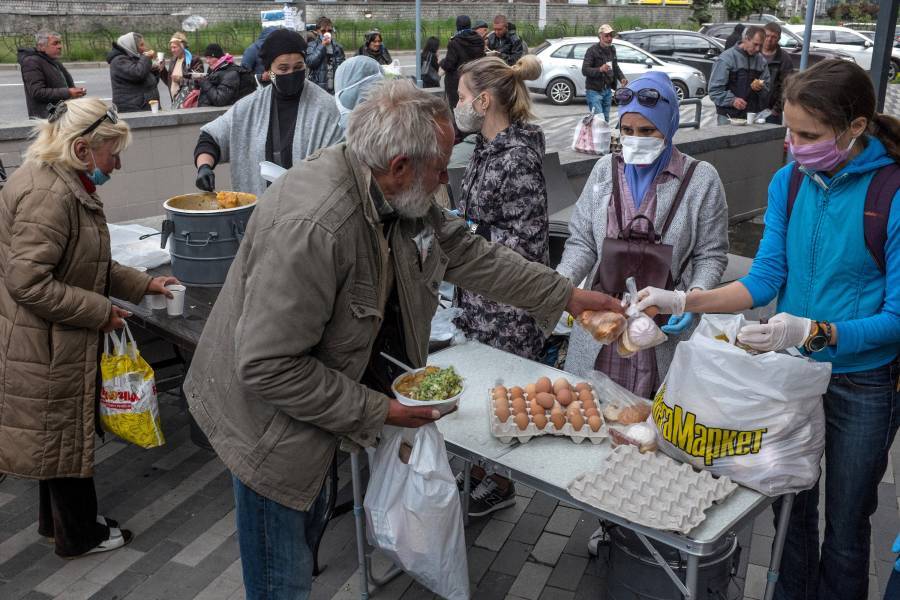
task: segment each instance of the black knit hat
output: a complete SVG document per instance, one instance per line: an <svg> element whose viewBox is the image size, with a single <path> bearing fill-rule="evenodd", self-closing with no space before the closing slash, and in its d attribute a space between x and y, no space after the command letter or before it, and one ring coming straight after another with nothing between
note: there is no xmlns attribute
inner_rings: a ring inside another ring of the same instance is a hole
<svg viewBox="0 0 900 600"><path fill-rule="evenodd" d="M206 46L202 56L209 57L218 58L222 58L225 54L223 48L219 44L211 43Z"/></svg>
<svg viewBox="0 0 900 600"><path fill-rule="evenodd" d="M487 29L488 25L486 21L482 20L476 20L472 28L476 30L482 28Z"/></svg>
<svg viewBox="0 0 900 600"><path fill-rule="evenodd" d="M455 23L457 32L471 28L471 20L469 16L465 15L457 15Z"/></svg>
<svg viewBox="0 0 900 600"><path fill-rule="evenodd" d="M307 42L301 34L295 31L287 29L277 29L270 34L264 41L260 50L260 57L262 58L265 69L268 70L275 59L280 55L299 53L305 56L307 46Z"/></svg>

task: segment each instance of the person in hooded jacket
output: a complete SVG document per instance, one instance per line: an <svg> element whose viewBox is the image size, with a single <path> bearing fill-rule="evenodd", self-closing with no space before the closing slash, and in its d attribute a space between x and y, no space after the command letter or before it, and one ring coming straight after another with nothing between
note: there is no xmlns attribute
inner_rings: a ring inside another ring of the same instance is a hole
<svg viewBox="0 0 900 600"><path fill-rule="evenodd" d="M485 56L485 42L479 34L471 29L471 19L465 15L461 15L456 18L456 26L457 32L448 43L445 56L439 63L441 68L445 71L444 86L447 99L451 109L455 109L459 101L458 89L459 81L459 71L462 66L467 63Z"/></svg>
<svg viewBox="0 0 900 600"><path fill-rule="evenodd" d="M64 101L55 107L50 119L34 122L35 139L25 152L25 162L14 172L0 194L0 263L4 264L0 293L0 370L6 379L0 390L0 473L37 481L37 534L50 539L57 555L69 559L114 550L129 543L133 535L112 519L99 513L94 476L96 433L100 432L97 410L100 400L100 351L105 333L123 328L130 313L112 303L110 295L137 304L145 294L172 295L164 286L178 281L173 277L153 277L112 260L107 220L97 190L121 166L120 155L130 141L130 129L114 110L97 97Z"/></svg>
<svg viewBox="0 0 900 600"><path fill-rule="evenodd" d="M372 58L365 56L355 56L342 63L338 68L335 74L335 99L340 115L340 130L345 131L350 114L355 107L365 100L368 90L374 85L385 79L380 65Z"/></svg>
<svg viewBox="0 0 900 600"><path fill-rule="evenodd" d="M200 90L198 106L215 106L219 107L231 105L236 101L240 85L240 75L234 65L233 57L224 51L219 44L212 43L207 46L204 52L204 57L207 63L208 69L206 77L200 78L197 84Z"/></svg>
<svg viewBox="0 0 900 600"><path fill-rule="evenodd" d="M868 598L872 518L879 504L880 486L900 422L900 188L896 173L900 162L900 119L877 112L876 96L868 73L857 64L830 58L792 76L784 88L784 117L793 161L776 172L769 186L764 234L748 275L725 286L708 290L670 291L650 287L640 292L639 311L655 306L664 314L680 315L690 312L729 313L765 306L777 299L777 314L764 323L744 325L738 333L737 341L761 353L795 349L812 361L831 364L831 378L822 399L825 419L824 480L795 495L774 596L776 600L840 600ZM824 538L820 538L820 486L824 486ZM772 506L777 521L781 499ZM877 203L869 205L870 193Z"/></svg>
<svg viewBox="0 0 900 600"><path fill-rule="evenodd" d="M19 48L17 55L24 87L29 118L46 118L48 114L47 106L62 100L84 96L87 91L82 87L75 87L72 77L59 60L63 48L60 34L55 32L41 31L35 35L35 49Z"/></svg>
<svg viewBox="0 0 900 600"><path fill-rule="evenodd" d="M252 70L259 80L268 84L268 73L265 68L264 62L260 56L260 50L265 40L270 34L278 29L277 27L265 27L261 32L256 40L247 47L244 51L241 62L242 65Z"/></svg>
<svg viewBox="0 0 900 600"><path fill-rule="evenodd" d="M261 53L272 84L238 100L228 111L203 127L194 152L195 164L198 169L196 187L207 192L215 190L214 167L220 162L229 162L232 188L237 191L260 195L265 192L267 185L260 172L259 162L268 161L287 169L319 149L339 142L343 136L339 123L341 118L333 97L316 85L306 85L305 53L308 45L299 32L281 28L268 36L262 46Z"/></svg>
<svg viewBox="0 0 900 600"><path fill-rule="evenodd" d="M371 31L365 34L364 45L359 48L358 55L367 56L375 60L382 65L389 65L393 63L390 53L384 44L381 33L377 31Z"/></svg>
<svg viewBox="0 0 900 600"><path fill-rule="evenodd" d="M143 111L150 110L150 100L160 101L158 86L161 65L152 61L155 52L146 48L143 36L133 31L120 36L112 45L112 50L107 54L112 91L112 101L120 113Z"/></svg>
<svg viewBox="0 0 900 600"><path fill-rule="evenodd" d="M489 241L508 247L531 261L547 265L549 261L549 227L546 186L542 170L545 142L543 131L532 121L531 100L524 81L540 77L541 65L538 58L528 55L510 68L500 57L486 57L466 63L460 70L459 101L454 110L457 127L464 133L476 132L477 136L474 150L463 177L457 208L472 230ZM455 304L463 311L454 322L466 336L499 349L533 360L539 359L546 339L533 317L518 308L498 303L472 291L459 288ZM475 478L479 483L471 494L469 516L481 516L515 503L513 482L495 475L487 478L476 470Z"/></svg>

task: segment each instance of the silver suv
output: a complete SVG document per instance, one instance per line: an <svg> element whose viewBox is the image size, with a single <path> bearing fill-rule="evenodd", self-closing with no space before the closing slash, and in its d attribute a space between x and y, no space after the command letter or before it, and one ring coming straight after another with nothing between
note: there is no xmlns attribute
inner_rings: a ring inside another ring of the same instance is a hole
<svg viewBox="0 0 900 600"><path fill-rule="evenodd" d="M583 59L588 49L599 41L594 37L569 37L545 41L532 51L542 63L542 72L539 79L527 82L530 91L545 94L552 103L559 105L569 104L577 97L585 97L585 78L581 71ZM707 82L702 72L697 69L682 64L666 62L628 42L617 39L613 42L616 49L618 65L627 79L632 80L652 69L667 73L673 82L679 99L705 96L707 92Z"/></svg>

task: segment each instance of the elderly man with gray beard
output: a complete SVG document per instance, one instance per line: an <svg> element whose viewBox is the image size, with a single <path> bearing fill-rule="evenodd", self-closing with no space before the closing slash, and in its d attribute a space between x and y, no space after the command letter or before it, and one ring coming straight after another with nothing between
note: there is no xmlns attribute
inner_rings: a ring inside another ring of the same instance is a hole
<svg viewBox="0 0 900 600"><path fill-rule="evenodd" d="M405 407L391 397L390 383L398 371L378 354L382 351L418 368L426 363L431 318L438 304L437 289L443 279L501 302L529 310L546 333L552 330L564 308L575 315L586 309L622 311L617 301L603 294L578 289L552 270L471 233L463 220L439 208L431 199L440 183L446 183L454 132L447 103L401 79L377 85L349 117L346 143L321 150L286 172L261 198L201 339L184 386L191 411L233 476L237 526L247 599L307 598L311 589L312 549L321 533L324 478L340 441L375 446L384 424L416 428L440 417L429 407Z"/></svg>

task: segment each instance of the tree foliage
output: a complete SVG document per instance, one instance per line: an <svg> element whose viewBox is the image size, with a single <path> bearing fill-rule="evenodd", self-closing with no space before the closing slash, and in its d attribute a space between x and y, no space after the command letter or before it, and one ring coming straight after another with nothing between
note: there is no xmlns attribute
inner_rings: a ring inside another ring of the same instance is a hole
<svg viewBox="0 0 900 600"><path fill-rule="evenodd" d="M724 0L723 4L730 19L741 19L747 16L755 13L772 12L777 10L778 0Z"/></svg>
<svg viewBox="0 0 900 600"><path fill-rule="evenodd" d="M712 16L709 10L710 0L693 0L693 11L690 20L698 26L700 26L708 22L712 21Z"/></svg>

